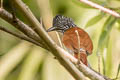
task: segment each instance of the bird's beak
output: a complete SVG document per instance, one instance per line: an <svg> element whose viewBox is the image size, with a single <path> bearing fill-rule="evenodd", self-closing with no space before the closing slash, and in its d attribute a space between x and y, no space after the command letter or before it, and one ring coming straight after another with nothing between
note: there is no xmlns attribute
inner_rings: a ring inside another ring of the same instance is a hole
<svg viewBox="0 0 120 80"><path fill-rule="evenodd" d="M47 32L49 32L57 30L57 27L52 27L48 29Z"/></svg>

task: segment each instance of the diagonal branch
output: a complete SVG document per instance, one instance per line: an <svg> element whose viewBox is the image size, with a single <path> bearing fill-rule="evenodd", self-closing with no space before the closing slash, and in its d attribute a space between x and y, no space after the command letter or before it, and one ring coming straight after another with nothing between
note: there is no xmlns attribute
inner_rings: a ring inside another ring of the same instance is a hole
<svg viewBox="0 0 120 80"><path fill-rule="evenodd" d="M93 7L98 9L104 12L112 15L118 18L120 18L120 14L114 11L109 9L97 4L92 2L88 0L78 0L81 2Z"/></svg>
<svg viewBox="0 0 120 80"><path fill-rule="evenodd" d="M16 33L9 30L4 27L0 26L0 30L4 31L5 32L15 36L16 37L21 38L19 39L25 40L32 43L44 48L44 46L34 40L30 38L25 35Z"/></svg>
<svg viewBox="0 0 120 80"><path fill-rule="evenodd" d="M43 44L43 42L39 36L27 25L22 22L22 21L17 18L14 19L13 17L14 17L12 14L1 8L0 9L0 17L9 23L22 32L29 37L42 44L43 46L44 44L44 48L48 49L48 48L45 44L44 42Z"/></svg>

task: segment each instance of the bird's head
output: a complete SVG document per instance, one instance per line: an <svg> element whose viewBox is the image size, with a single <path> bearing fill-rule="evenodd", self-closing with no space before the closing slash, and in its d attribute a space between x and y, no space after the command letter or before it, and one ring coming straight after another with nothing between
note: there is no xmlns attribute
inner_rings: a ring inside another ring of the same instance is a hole
<svg viewBox="0 0 120 80"><path fill-rule="evenodd" d="M72 27L75 27L76 26L71 18L66 17L61 15L56 15L53 20L53 27L49 28L47 31L47 32L54 31L62 32L63 33L68 29Z"/></svg>

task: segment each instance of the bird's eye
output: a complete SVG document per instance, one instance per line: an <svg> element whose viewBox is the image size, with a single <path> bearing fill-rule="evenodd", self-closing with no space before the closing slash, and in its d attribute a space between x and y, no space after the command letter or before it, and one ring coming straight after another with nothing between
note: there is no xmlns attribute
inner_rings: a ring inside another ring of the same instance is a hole
<svg viewBox="0 0 120 80"><path fill-rule="evenodd" d="M67 25L65 25L64 28L67 29L70 27Z"/></svg>

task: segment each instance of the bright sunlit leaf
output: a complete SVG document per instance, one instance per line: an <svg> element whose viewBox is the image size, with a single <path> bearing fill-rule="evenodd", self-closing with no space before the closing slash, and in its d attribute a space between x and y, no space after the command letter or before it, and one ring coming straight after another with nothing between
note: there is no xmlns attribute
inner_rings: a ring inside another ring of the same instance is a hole
<svg viewBox="0 0 120 80"><path fill-rule="evenodd" d="M92 26L93 25L100 21L103 17L105 15L101 14L98 14L98 15L89 20L87 24L86 23L86 27Z"/></svg>
<svg viewBox="0 0 120 80"><path fill-rule="evenodd" d="M98 45L99 49L98 47L99 50L104 44L106 40L107 40L110 33L115 22L116 22L116 18L115 18L111 16L107 19L107 20L104 25L99 39Z"/></svg>

